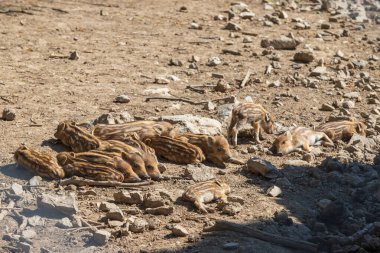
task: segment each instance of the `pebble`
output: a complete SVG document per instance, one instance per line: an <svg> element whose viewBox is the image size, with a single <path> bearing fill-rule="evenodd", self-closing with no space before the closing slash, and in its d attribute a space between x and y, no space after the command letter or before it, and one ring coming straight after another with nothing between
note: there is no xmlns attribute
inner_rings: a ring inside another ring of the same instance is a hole
<svg viewBox="0 0 380 253"><path fill-rule="evenodd" d="M202 164L197 166L198 165L194 165L190 164L185 168L185 173L184 171L185 176L196 182L201 182L213 179L215 178L216 171L212 168Z"/></svg>
<svg viewBox="0 0 380 253"><path fill-rule="evenodd" d="M328 199L322 199L318 201L318 206L323 209L327 207L332 201Z"/></svg>
<svg viewBox="0 0 380 253"><path fill-rule="evenodd" d="M39 186L42 180L43 179L39 176L33 176L29 181L29 185L32 186Z"/></svg>
<svg viewBox="0 0 380 253"><path fill-rule="evenodd" d="M277 186L272 186L267 190L267 194L272 197L276 197L282 194L282 190Z"/></svg>
<svg viewBox="0 0 380 253"><path fill-rule="evenodd" d="M57 211L66 215L70 216L77 213L78 211L78 205L76 201L76 197L75 194L71 194L60 196L59 195L47 194L45 193L38 197L37 198L37 204L38 208L44 209L48 209L52 210Z"/></svg>
<svg viewBox="0 0 380 253"><path fill-rule="evenodd" d="M141 218L136 218L130 226L130 231L134 232L135 233L141 233L148 229L149 224L145 219Z"/></svg>
<svg viewBox="0 0 380 253"><path fill-rule="evenodd" d="M253 41L251 37L249 36L245 36L243 39L243 43L252 43Z"/></svg>
<svg viewBox="0 0 380 253"><path fill-rule="evenodd" d="M107 243L111 236L111 233L105 230L98 230L93 234L93 238L94 242L98 245L105 245Z"/></svg>
<svg viewBox="0 0 380 253"><path fill-rule="evenodd" d="M120 95L116 97L115 102L122 103L129 103L130 101L130 97L127 95Z"/></svg>
<svg viewBox="0 0 380 253"><path fill-rule="evenodd" d="M165 205L166 206L162 206L154 208L146 208L145 211L146 213L154 215L163 215L167 216L168 215L173 214L174 210L174 208L173 206Z"/></svg>
<svg viewBox="0 0 380 253"><path fill-rule="evenodd" d="M327 69L327 68L323 66L319 66L314 69L312 71L310 75L313 76L320 76L326 73Z"/></svg>
<svg viewBox="0 0 380 253"><path fill-rule="evenodd" d="M320 109L322 111L334 111L335 109L335 107L326 103L322 104L322 105Z"/></svg>
<svg viewBox="0 0 380 253"><path fill-rule="evenodd" d="M314 52L308 51L300 51L295 54L293 58L295 62L309 63L313 61L314 61L315 57L313 53Z"/></svg>
<svg viewBox="0 0 380 253"><path fill-rule="evenodd" d="M228 22L224 28L224 29L232 31L240 31L241 29L241 27L239 25L232 22Z"/></svg>
<svg viewBox="0 0 380 253"><path fill-rule="evenodd" d="M37 234L35 230L33 229L29 229L31 228L27 229L23 231L22 231L21 235L26 238L28 239L32 239L37 236Z"/></svg>
<svg viewBox="0 0 380 253"><path fill-rule="evenodd" d="M330 29L331 28L331 24L329 23L322 23L321 25L321 29Z"/></svg>
<svg viewBox="0 0 380 253"><path fill-rule="evenodd" d="M116 209L112 209L107 212L106 217L110 220L114 220L123 222L124 220L124 216L123 211L119 208L114 208Z"/></svg>
<svg viewBox="0 0 380 253"><path fill-rule="evenodd" d="M113 209L117 209L119 207L116 204L108 202L101 202L99 206L99 210L102 211L109 211Z"/></svg>
<svg viewBox="0 0 380 253"><path fill-rule="evenodd" d="M212 66L210 67L216 66L221 64L221 61L219 57L213 56L215 57L211 57L208 59L207 66Z"/></svg>
<svg viewBox="0 0 380 253"><path fill-rule="evenodd" d="M14 194L19 196L23 194L24 192L22 185L21 185L17 183L12 183L10 191L12 195L13 194Z"/></svg>
<svg viewBox="0 0 380 253"><path fill-rule="evenodd" d="M172 233L176 236L181 237L185 237L189 235L189 233L183 226L176 224L178 225L173 226L171 230L172 230Z"/></svg>
<svg viewBox="0 0 380 253"><path fill-rule="evenodd" d="M351 99L358 98L360 97L360 93L358 92L350 92L346 93L342 96L345 98L349 98Z"/></svg>
<svg viewBox="0 0 380 253"><path fill-rule="evenodd" d="M18 242L17 245L18 243L18 247L20 251L20 252L27 253L31 253L33 249L32 245L29 244L25 242Z"/></svg>
<svg viewBox="0 0 380 253"><path fill-rule="evenodd" d="M342 105L344 109L345 108L348 109L355 108L355 103L354 101L346 100L348 101L344 101Z"/></svg>
<svg viewBox="0 0 380 253"><path fill-rule="evenodd" d="M131 192L125 191L121 191L114 193L114 195L113 196L116 203L133 204L142 204L144 200L144 198L141 192L137 191L129 191Z"/></svg>
<svg viewBox="0 0 380 253"><path fill-rule="evenodd" d="M71 52L69 58L71 60L78 60L79 59L79 55L77 51L73 51L75 52Z"/></svg>
<svg viewBox="0 0 380 253"><path fill-rule="evenodd" d="M65 217L66 218L63 218L59 221L56 223L56 226L63 229L72 228L73 226L73 225L69 218Z"/></svg>
<svg viewBox="0 0 380 253"><path fill-rule="evenodd" d="M11 121L15 120L16 115L16 111L12 108L4 108L2 114L2 119L6 121Z"/></svg>
<svg viewBox="0 0 380 253"><path fill-rule="evenodd" d="M227 91L231 88L229 84L226 80L222 79L219 79L214 89L215 91L220 92L225 92Z"/></svg>
<svg viewBox="0 0 380 253"><path fill-rule="evenodd" d="M243 208L241 204L237 202L232 202L230 203L226 204L228 205L223 204L224 206L221 213L226 214L230 216L233 216L239 213Z"/></svg>
<svg viewBox="0 0 380 253"><path fill-rule="evenodd" d="M255 174L257 174L267 178L275 178L279 176L279 172L277 168L272 164L270 162L257 157L253 157L247 161L247 169L251 172Z"/></svg>

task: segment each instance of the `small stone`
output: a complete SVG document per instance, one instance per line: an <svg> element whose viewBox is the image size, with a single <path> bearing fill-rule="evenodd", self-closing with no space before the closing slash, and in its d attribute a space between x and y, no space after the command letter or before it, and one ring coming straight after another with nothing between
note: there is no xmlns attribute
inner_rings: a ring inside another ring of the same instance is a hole
<svg viewBox="0 0 380 253"><path fill-rule="evenodd" d="M358 98L360 97L360 93L358 92L350 92L346 93L342 96L345 98L354 99L354 98Z"/></svg>
<svg viewBox="0 0 380 253"><path fill-rule="evenodd" d="M65 217L66 218L63 218L59 221L56 223L56 226L63 229L72 228L73 226L73 225L69 218Z"/></svg>
<svg viewBox="0 0 380 253"><path fill-rule="evenodd" d="M231 242L229 243L223 244L223 249L228 250L237 250L240 246L240 244L235 242Z"/></svg>
<svg viewBox="0 0 380 253"><path fill-rule="evenodd" d="M110 220L124 221L124 215L122 210L119 209L121 208L114 208L116 209L112 209L107 212L106 217Z"/></svg>
<svg viewBox="0 0 380 253"><path fill-rule="evenodd" d="M101 202L99 206L99 210L102 211L110 211L110 210L119 208L116 204L107 202Z"/></svg>
<svg viewBox="0 0 380 253"><path fill-rule="evenodd" d="M185 228L180 225L174 225L172 229L172 233L176 236L181 237L185 237L190 234L189 233Z"/></svg>
<svg viewBox="0 0 380 253"><path fill-rule="evenodd" d="M11 121L15 120L16 115L16 111L12 108L4 108L3 111L2 115L2 119L6 121Z"/></svg>
<svg viewBox="0 0 380 253"><path fill-rule="evenodd" d="M251 37L247 36L246 35L243 39L243 43L252 43L253 41Z"/></svg>
<svg viewBox="0 0 380 253"><path fill-rule="evenodd" d="M279 37L281 38L271 39L272 40L267 39L263 39L261 42L261 46L264 48L273 47L274 49L281 50L293 50L301 43L300 41L293 38L286 37L284 36Z"/></svg>
<svg viewBox="0 0 380 253"><path fill-rule="evenodd" d="M34 229L27 229L23 231L22 231L21 235L26 238L28 239L32 239L37 236L37 234Z"/></svg>
<svg viewBox="0 0 380 253"><path fill-rule="evenodd" d="M192 55L191 60L191 62L200 62L200 57L195 55Z"/></svg>
<svg viewBox="0 0 380 253"><path fill-rule="evenodd" d="M232 22L228 22L226 26L225 25L224 29L234 31L240 31L241 29L242 28L238 25Z"/></svg>
<svg viewBox="0 0 380 253"><path fill-rule="evenodd" d="M146 213L154 215L163 215L167 216L168 215L173 214L174 210L174 207L172 206L164 205L166 206L162 206L154 208L146 208L145 211Z"/></svg>
<svg viewBox="0 0 380 253"><path fill-rule="evenodd" d="M217 15L215 15L214 18L214 20L218 21L222 21L228 19L226 17L221 14Z"/></svg>
<svg viewBox="0 0 380 253"><path fill-rule="evenodd" d="M69 60L78 60L79 58L79 54L75 51L73 52L71 52L69 58Z"/></svg>
<svg viewBox="0 0 380 253"><path fill-rule="evenodd" d="M279 176L279 172L275 166L268 161L256 157L252 157L252 158L248 160L247 165L248 170L255 174L257 174L267 178L275 178Z"/></svg>
<svg viewBox="0 0 380 253"><path fill-rule="evenodd" d="M311 153L306 153L308 154L304 154L302 158L303 160L309 163L313 162L315 159L315 155Z"/></svg>
<svg viewBox="0 0 380 253"><path fill-rule="evenodd" d="M120 227L124 225L124 222L123 221L115 220L108 220L107 222L108 224L111 228Z"/></svg>
<svg viewBox="0 0 380 253"><path fill-rule="evenodd" d="M318 201L318 206L323 209L327 207L332 201L328 199L322 199Z"/></svg>
<svg viewBox="0 0 380 253"><path fill-rule="evenodd" d="M45 248L41 247L40 249L40 253L53 253L51 251Z"/></svg>
<svg viewBox="0 0 380 253"><path fill-rule="evenodd" d="M70 216L77 213L78 211L78 205L76 201L76 198L74 194L64 195L63 196L47 194L42 194L41 196L37 197L37 204L38 208L45 209L49 209L60 212L66 215Z"/></svg>
<svg viewBox="0 0 380 253"><path fill-rule="evenodd" d="M29 181L29 185L32 186L39 186L42 180L43 179L39 176L36 176L32 177Z"/></svg>
<svg viewBox="0 0 380 253"><path fill-rule="evenodd" d="M216 173L214 169L209 167L205 165L198 165L201 167L197 167L196 165L189 164L185 169L185 173L184 171L185 176L195 181L196 182L201 182L209 180L214 179Z"/></svg>
<svg viewBox="0 0 380 253"><path fill-rule="evenodd" d="M214 66L220 65L221 63L221 61L219 57L213 56L215 57L211 57L208 59L207 66L213 67Z"/></svg>
<svg viewBox="0 0 380 253"><path fill-rule="evenodd" d="M326 103L322 104L322 105L320 109L322 111L334 111L335 109L335 107Z"/></svg>
<svg viewBox="0 0 380 253"><path fill-rule="evenodd" d="M133 204L142 204L144 199L142 193L138 191L130 191L132 192L124 191L115 192L113 196L116 203Z"/></svg>
<svg viewBox="0 0 380 253"><path fill-rule="evenodd" d="M100 10L100 16L107 16L110 14L108 12L104 10Z"/></svg>
<svg viewBox="0 0 380 253"><path fill-rule="evenodd" d="M349 101L344 101L342 105L344 109L345 108L348 109L355 108L355 102L353 101L347 100Z"/></svg>
<svg viewBox="0 0 380 253"><path fill-rule="evenodd" d="M177 59L170 59L169 65L172 66L183 66L183 62L181 60Z"/></svg>
<svg viewBox="0 0 380 253"><path fill-rule="evenodd" d="M327 69L327 68L323 66L319 66L317 67L313 70L312 71L310 75L311 76L320 76L326 73Z"/></svg>
<svg viewBox="0 0 380 253"><path fill-rule="evenodd" d="M18 242L17 245L18 243L18 247L20 251L20 252L27 253L31 253L33 249L32 245L29 244L25 242Z"/></svg>
<svg viewBox="0 0 380 253"><path fill-rule="evenodd" d="M45 220L39 216L38 215L34 215L36 216L29 217L27 223L28 221L28 225L32 227L39 226L44 226L45 224Z"/></svg>
<svg viewBox="0 0 380 253"><path fill-rule="evenodd" d="M151 192L147 193L144 199L144 207L147 208L154 208L158 207L163 206L165 205L165 201L163 200L161 196L158 192L154 191L155 192Z"/></svg>
<svg viewBox="0 0 380 253"><path fill-rule="evenodd" d="M295 62L309 63L313 61L314 61L315 57L313 53L314 52L308 51L300 51L295 54L293 58Z"/></svg>
<svg viewBox="0 0 380 253"><path fill-rule="evenodd" d="M130 101L130 99L128 95L120 95L116 97L115 102L122 103L129 103Z"/></svg>
<svg viewBox="0 0 380 253"><path fill-rule="evenodd" d="M157 84L169 84L170 82L171 81L164 77L156 77L154 82Z"/></svg>
<svg viewBox="0 0 380 253"><path fill-rule="evenodd" d="M21 185L17 183L12 183L10 190L11 194L13 194L19 196L23 195L24 191L22 185Z"/></svg>
<svg viewBox="0 0 380 253"><path fill-rule="evenodd" d="M331 28L331 24L329 23L322 23L321 25L321 29L330 29Z"/></svg>
<svg viewBox="0 0 380 253"><path fill-rule="evenodd" d="M190 23L190 29L201 30L202 30L202 26L196 22L194 21Z"/></svg>
<svg viewBox="0 0 380 253"><path fill-rule="evenodd" d="M218 80L217 84L214 89L215 91L220 92L225 92L229 90L231 88L229 84L226 80L222 79Z"/></svg>
<svg viewBox="0 0 380 253"><path fill-rule="evenodd" d="M337 88L343 89L346 88L347 84L346 85L345 81L341 80L337 80L335 86Z"/></svg>
<svg viewBox="0 0 380 253"><path fill-rule="evenodd" d="M236 202L242 204L240 205L244 205L244 198L239 196L233 195L229 195L227 199L229 203L230 202Z"/></svg>
<svg viewBox="0 0 380 253"><path fill-rule="evenodd" d="M213 102L209 101L205 104L204 109L210 111L211 111L215 110L216 106Z"/></svg>
<svg viewBox="0 0 380 253"><path fill-rule="evenodd" d="M226 214L230 216L233 216L239 213L243 208L241 204L237 202L232 202L225 205L226 204L223 204L224 206L221 213Z"/></svg>
<svg viewBox="0 0 380 253"><path fill-rule="evenodd" d="M105 230L97 230L93 235L93 239L95 243L95 244L100 245L105 245L107 243L111 236L111 233Z"/></svg>
<svg viewBox="0 0 380 253"><path fill-rule="evenodd" d="M136 218L130 226L130 231L134 232L135 233L141 233L147 230L149 225L149 223L144 219L140 218Z"/></svg>
<svg viewBox="0 0 380 253"><path fill-rule="evenodd" d="M282 194L282 190L277 186L272 186L267 190L267 194L272 197L276 197Z"/></svg>

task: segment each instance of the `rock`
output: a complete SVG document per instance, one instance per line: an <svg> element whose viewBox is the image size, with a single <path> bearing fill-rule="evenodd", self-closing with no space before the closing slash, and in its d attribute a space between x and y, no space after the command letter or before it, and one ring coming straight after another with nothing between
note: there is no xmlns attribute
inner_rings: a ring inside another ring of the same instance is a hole
<svg viewBox="0 0 380 253"><path fill-rule="evenodd" d="M355 108L355 102L350 100L345 100L347 101L344 101L342 105L344 109L345 108L348 109Z"/></svg>
<svg viewBox="0 0 380 253"><path fill-rule="evenodd" d="M313 61L314 61L315 57L313 53L314 52L308 51L300 51L295 54L293 58L295 62L309 63Z"/></svg>
<svg viewBox="0 0 380 253"><path fill-rule="evenodd" d="M18 248L21 251L19 252L26 253L31 253L33 250L32 244L31 246L29 243L23 242L17 242Z"/></svg>
<svg viewBox="0 0 380 253"><path fill-rule="evenodd" d="M76 198L74 194L59 196L60 195L45 194L40 195L42 196L37 197L37 204L38 208L45 209L51 209L51 210L59 212L69 216L76 214L78 211L78 206L76 200Z"/></svg>
<svg viewBox="0 0 380 253"><path fill-rule="evenodd" d="M108 220L107 223L111 228L115 228L120 227L124 225L124 222L123 221L115 220Z"/></svg>
<svg viewBox="0 0 380 253"><path fill-rule="evenodd" d="M343 96L344 98L355 99L359 98L360 97L360 93L358 92L348 92L347 94L346 92Z"/></svg>
<svg viewBox="0 0 380 253"><path fill-rule="evenodd" d="M342 172L344 170L344 166L338 159L329 157L322 162L322 166L325 167L327 172L337 171Z"/></svg>
<svg viewBox="0 0 380 253"><path fill-rule="evenodd" d="M170 80L166 77L162 76L158 76L157 78L156 76L154 83L159 84L165 85L163 84L169 84L170 82Z"/></svg>
<svg viewBox="0 0 380 253"><path fill-rule="evenodd" d="M330 29L331 28L331 24L329 23L322 23L321 25L321 29Z"/></svg>
<svg viewBox="0 0 380 253"><path fill-rule="evenodd" d="M308 167L310 166L308 162L303 160L286 160L283 164L284 167Z"/></svg>
<svg viewBox="0 0 380 253"><path fill-rule="evenodd" d="M241 204L237 202L233 202L225 205L223 203L224 207L222 209L222 213L225 214L230 215L228 216L233 216L239 213L242 209L243 208Z"/></svg>
<svg viewBox="0 0 380 253"><path fill-rule="evenodd" d="M241 27L239 25L232 22L228 22L224 28L224 29L232 31L240 31L241 29Z"/></svg>
<svg viewBox="0 0 380 253"><path fill-rule="evenodd" d="M63 229L72 228L73 226L73 225L69 218L65 217L63 218L59 221L56 224L56 226Z"/></svg>
<svg viewBox="0 0 380 253"><path fill-rule="evenodd" d="M210 57L208 60L208 61L206 65L212 67L216 66L221 64L221 61L219 57L213 56L215 57Z"/></svg>
<svg viewBox="0 0 380 253"><path fill-rule="evenodd" d="M282 194L282 190L277 186L271 186L267 191L266 193L270 196L272 197L276 197Z"/></svg>
<svg viewBox="0 0 380 253"><path fill-rule="evenodd" d="M162 199L161 195L157 192L151 192L147 193L144 199L144 207L147 208L153 208L160 207L165 205L165 201Z"/></svg>
<svg viewBox="0 0 380 253"><path fill-rule="evenodd" d="M327 68L323 66L319 66L315 68L315 70L314 68L310 74L310 76L320 76L326 73L327 69Z"/></svg>
<svg viewBox="0 0 380 253"><path fill-rule="evenodd" d="M318 201L318 206L323 209L327 207L332 201L328 199L322 199Z"/></svg>
<svg viewBox="0 0 380 253"><path fill-rule="evenodd" d="M184 115L162 116L157 119L160 120L167 121L173 124L175 124L176 128L179 133L190 132L197 134L203 134L214 135L222 133L222 126L220 122L214 119L191 115L193 114L186 114Z"/></svg>
<svg viewBox="0 0 380 253"><path fill-rule="evenodd" d="M181 60L177 59L170 59L169 65L172 66L180 66L178 67L183 66L183 62Z"/></svg>
<svg viewBox="0 0 380 253"><path fill-rule="evenodd" d="M216 173L215 169L202 164L198 165L194 165L190 164L185 168L185 176L195 181L196 182L201 182L213 179L215 178Z"/></svg>
<svg viewBox="0 0 380 253"><path fill-rule="evenodd" d="M232 242L228 243L223 244L223 246L222 246L224 250L237 250L240 246L240 244L235 242Z"/></svg>
<svg viewBox="0 0 380 253"><path fill-rule="evenodd" d="M145 211L146 213L154 215L163 215L167 216L168 215L173 214L174 210L174 208L173 206L165 205L166 206L162 206L154 208L146 208Z"/></svg>
<svg viewBox="0 0 380 253"><path fill-rule="evenodd" d="M281 188L286 188L292 186L292 185L289 180L285 177L281 177L281 178L276 179L275 183Z"/></svg>
<svg viewBox="0 0 380 253"><path fill-rule="evenodd" d="M213 102L210 101L206 103L204 107L205 110L211 111L215 110L216 106Z"/></svg>
<svg viewBox="0 0 380 253"><path fill-rule="evenodd" d="M247 167L249 171L255 174L257 174L267 178L274 178L278 177L280 173L276 167L268 161L255 157L253 157L249 159L247 163Z"/></svg>
<svg viewBox="0 0 380 253"><path fill-rule="evenodd" d="M307 161L305 162L310 163L314 161L315 159L315 155L312 153L307 153L303 155L302 160Z"/></svg>
<svg viewBox="0 0 380 253"><path fill-rule="evenodd" d="M71 218L71 221L73 225L73 227L80 228L78 227L82 227L82 219L81 217L77 215L73 215Z"/></svg>
<svg viewBox="0 0 380 253"><path fill-rule="evenodd" d="M130 231L134 232L135 233L141 233L147 230L149 225L147 221L145 219L141 218L136 218L130 226Z"/></svg>
<svg viewBox="0 0 380 253"><path fill-rule="evenodd" d="M348 215L348 212L346 208L342 202L336 201L332 201L334 202L329 203L326 207L322 209L318 217L318 219L328 224L339 224L343 223L346 219Z"/></svg>
<svg viewBox="0 0 380 253"><path fill-rule="evenodd" d="M101 124L121 124L129 122L134 121L134 118L129 112L125 111L124 112L116 113L111 113L103 114L93 121L92 125Z"/></svg>
<svg viewBox="0 0 380 253"><path fill-rule="evenodd" d="M78 60L79 59L79 55L77 51L73 51L75 52L71 52L69 58L71 60Z"/></svg>
<svg viewBox="0 0 380 253"><path fill-rule="evenodd" d="M158 87L154 88L150 88L143 91L142 94L146 96L149 95L156 95L166 97L171 96L170 93L170 89L166 87L160 88L162 87Z"/></svg>
<svg viewBox="0 0 380 253"><path fill-rule="evenodd" d="M142 204L144 200L142 193L138 191L130 191L132 192L124 191L115 192L113 196L116 203L131 204Z"/></svg>
<svg viewBox="0 0 380 253"><path fill-rule="evenodd" d="M255 17L255 13L246 11L241 13L240 13L239 17L242 19L253 19Z"/></svg>
<svg viewBox="0 0 380 253"><path fill-rule="evenodd" d="M273 220L279 224L280 225L291 226L293 224L293 220L290 218L289 217L287 211L283 209L284 210L276 211L274 214Z"/></svg>
<svg viewBox="0 0 380 253"><path fill-rule="evenodd" d="M111 233L105 230L97 230L93 235L93 239L95 243L95 244L100 245L105 245L107 243L111 236Z"/></svg>
<svg viewBox="0 0 380 253"><path fill-rule="evenodd" d="M42 177L39 176L36 176L32 177L29 181L29 185L32 186L39 186L42 180Z"/></svg>
<svg viewBox="0 0 380 253"><path fill-rule="evenodd" d="M6 121L11 121L15 120L16 115L16 111L12 108L4 108L2 114L2 119Z"/></svg>
<svg viewBox="0 0 380 253"><path fill-rule="evenodd" d="M32 227L39 226L44 226L45 224L45 220L39 216L38 215L34 215L36 216L29 217L27 221L27 224Z"/></svg>
<svg viewBox="0 0 380 253"><path fill-rule="evenodd" d="M249 36L245 36L243 39L243 43L252 43L253 41L251 37Z"/></svg>
<svg viewBox="0 0 380 253"><path fill-rule="evenodd" d="M123 211L119 208L114 208L116 209L112 209L107 212L106 217L110 220L114 220L123 222L124 220L124 216Z"/></svg>
<svg viewBox="0 0 380 253"><path fill-rule="evenodd" d="M172 231L173 235L180 237L184 237L188 235L189 235L189 233L185 228L180 225L176 224L178 225L173 226Z"/></svg>
<svg viewBox="0 0 380 253"><path fill-rule="evenodd" d="M281 36L280 38L276 39L270 39L272 40L267 39L263 39L261 42L261 47L265 48L272 47L277 50L295 50L296 48L300 43L300 42L292 38Z"/></svg>
<svg viewBox="0 0 380 253"><path fill-rule="evenodd" d="M214 89L215 91L219 92L223 92L223 93L231 89L230 85L229 84L226 80L222 79L221 79L219 80L218 80L217 84Z"/></svg>
<svg viewBox="0 0 380 253"><path fill-rule="evenodd" d="M335 107L326 103L322 104L322 105L320 109L322 111L334 111L335 109Z"/></svg>
<svg viewBox="0 0 380 253"><path fill-rule="evenodd" d="M348 144L348 146L352 145L353 146L366 147L370 149L374 148L376 146L376 142L372 138L368 138L364 136L358 134L354 134L351 138Z"/></svg>
<svg viewBox="0 0 380 253"><path fill-rule="evenodd" d="M130 101L130 99L128 95L120 95L116 97L115 102L122 103L129 103Z"/></svg>
<svg viewBox="0 0 380 253"><path fill-rule="evenodd" d="M347 86L346 82L342 80L337 80L335 84L335 86L336 88L345 89Z"/></svg>
<svg viewBox="0 0 380 253"><path fill-rule="evenodd" d="M239 204L244 205L244 198L239 196L233 195L229 195L227 199L229 203L230 202L232 202L241 203Z"/></svg>
<svg viewBox="0 0 380 253"><path fill-rule="evenodd" d="M99 206L99 210L102 211L106 211L104 212L110 211L110 210L119 208L116 204L108 202L101 202Z"/></svg>
<svg viewBox="0 0 380 253"><path fill-rule="evenodd" d="M36 231L34 229L28 228L30 229L27 229L23 231L22 231L21 235L26 238L28 239L32 239L36 237L37 235Z"/></svg>
<svg viewBox="0 0 380 253"><path fill-rule="evenodd" d="M20 196L24 194L24 191L22 185L21 185L17 183L12 183L10 190L10 193L15 195Z"/></svg>

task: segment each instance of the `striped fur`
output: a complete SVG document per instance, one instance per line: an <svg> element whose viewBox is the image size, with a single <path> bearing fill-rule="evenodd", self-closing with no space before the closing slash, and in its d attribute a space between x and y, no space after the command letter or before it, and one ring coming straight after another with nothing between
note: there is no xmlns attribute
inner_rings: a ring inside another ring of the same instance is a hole
<svg viewBox="0 0 380 253"><path fill-rule="evenodd" d="M339 140L348 141L355 133L364 136L366 135L365 131L366 127L364 123L356 120L352 121L345 120L341 120L339 121L335 121L329 122L322 124L317 127L316 126L316 131L324 132L327 136L328 136L334 141Z"/></svg>

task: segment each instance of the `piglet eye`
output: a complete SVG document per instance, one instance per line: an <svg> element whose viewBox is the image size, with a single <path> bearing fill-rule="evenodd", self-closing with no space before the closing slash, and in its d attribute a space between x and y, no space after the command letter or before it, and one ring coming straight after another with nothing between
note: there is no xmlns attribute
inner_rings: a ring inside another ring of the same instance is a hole
<svg viewBox="0 0 380 253"><path fill-rule="evenodd" d="M217 150L218 152L222 152L224 150L220 147L218 147Z"/></svg>
<svg viewBox="0 0 380 253"><path fill-rule="evenodd" d="M282 144L285 144L287 142L283 141Z"/></svg>

